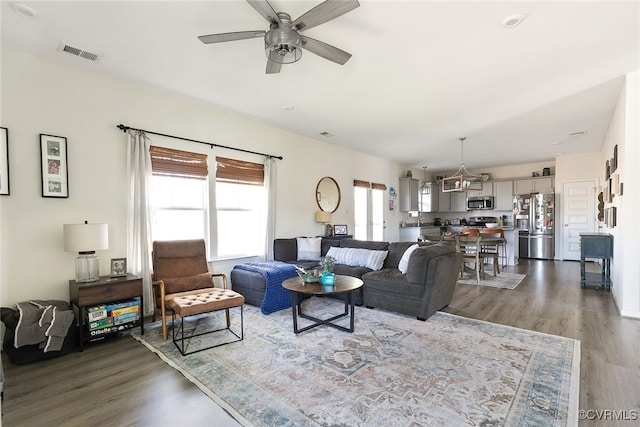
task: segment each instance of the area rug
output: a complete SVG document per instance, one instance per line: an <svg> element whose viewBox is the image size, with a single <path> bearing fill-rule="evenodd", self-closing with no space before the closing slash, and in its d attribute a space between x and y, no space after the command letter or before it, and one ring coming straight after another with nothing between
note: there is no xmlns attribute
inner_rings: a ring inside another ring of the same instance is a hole
<svg viewBox="0 0 640 427"><path fill-rule="evenodd" d="M259 308L246 305L244 312L245 340L182 357L170 340L163 343L159 321L145 326L145 334L134 336L195 384L243 425L252 426L510 426L518 425L576 426L579 385L580 341L479 321L439 312L423 322L411 317L374 309L356 307L355 333L347 333L324 325L296 335L292 331L291 310L287 309L267 316L260 313ZM303 303L304 311L326 319L345 308L340 302L326 298L311 298ZM195 324L199 332L222 322L224 317L215 314L198 318ZM240 315L232 310L233 327L239 327ZM194 338L190 345L203 345ZM205 335L208 344L214 338Z"/></svg>
<svg viewBox="0 0 640 427"><path fill-rule="evenodd" d="M506 289L515 289L523 280L526 276L525 274L521 274L505 272L501 272L495 277L489 273L485 274L481 279L479 283L476 281L475 277L471 277L456 281L457 283L464 284L485 286Z"/></svg>

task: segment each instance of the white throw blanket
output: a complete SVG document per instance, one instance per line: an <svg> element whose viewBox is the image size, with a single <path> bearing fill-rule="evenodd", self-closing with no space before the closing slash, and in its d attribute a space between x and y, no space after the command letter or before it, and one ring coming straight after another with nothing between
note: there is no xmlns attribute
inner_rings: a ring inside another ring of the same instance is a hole
<svg viewBox="0 0 640 427"><path fill-rule="evenodd" d="M15 330L14 345L17 348L27 345L39 344L39 346L44 352L55 351L60 351L70 326L74 322L75 318L74 312L69 308L69 304L63 301L49 300L51 301L34 300L23 302L17 304L17 308L19 313L19 319Z"/></svg>

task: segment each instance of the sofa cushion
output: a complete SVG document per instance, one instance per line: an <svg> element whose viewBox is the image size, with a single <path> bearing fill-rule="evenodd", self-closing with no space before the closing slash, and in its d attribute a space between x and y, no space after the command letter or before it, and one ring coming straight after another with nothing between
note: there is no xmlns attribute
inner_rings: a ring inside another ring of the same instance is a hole
<svg viewBox="0 0 640 427"><path fill-rule="evenodd" d="M413 252L420 246L417 243L410 246L406 249L399 262L398 267L398 268L402 274L406 274L410 257Z"/></svg>
<svg viewBox="0 0 640 427"><path fill-rule="evenodd" d="M333 270L334 274L349 276L358 278L362 278L363 275L372 271L372 270L366 267L356 266L351 266L343 264L335 264Z"/></svg>
<svg viewBox="0 0 640 427"><path fill-rule="evenodd" d="M321 260L321 245L322 237L296 237L297 245L297 260Z"/></svg>
<svg viewBox="0 0 640 427"><path fill-rule="evenodd" d="M274 252L274 260L283 261L292 261L297 259L297 238L279 238L274 240L274 244L273 248Z"/></svg>
<svg viewBox="0 0 640 427"><path fill-rule="evenodd" d="M390 242L388 245L388 250L389 252L382 268L398 268L401 259L407 249L411 246L415 244L421 245L421 243L413 242Z"/></svg>
<svg viewBox="0 0 640 427"><path fill-rule="evenodd" d="M333 247L327 252L327 256L332 256L335 260L336 264L344 264L354 266L366 267L372 270L379 270L382 266L387 255L388 251L381 251L357 248Z"/></svg>
<svg viewBox="0 0 640 427"><path fill-rule="evenodd" d="M331 247L340 247L340 240L336 239L327 238L323 238L321 244L321 255L325 257L328 251Z"/></svg>
<svg viewBox="0 0 640 427"><path fill-rule="evenodd" d="M352 239L342 239L340 242L340 247L353 248L357 248L373 250L381 250L385 251L388 250L388 242L371 241L367 241Z"/></svg>

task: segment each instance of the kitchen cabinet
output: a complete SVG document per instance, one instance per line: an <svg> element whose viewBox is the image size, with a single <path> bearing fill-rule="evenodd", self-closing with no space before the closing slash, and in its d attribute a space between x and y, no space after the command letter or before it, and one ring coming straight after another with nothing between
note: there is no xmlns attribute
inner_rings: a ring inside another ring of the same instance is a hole
<svg viewBox="0 0 640 427"><path fill-rule="evenodd" d="M401 178L399 184L399 209L401 212L416 211L416 213L419 209L419 182L417 179L407 178Z"/></svg>
<svg viewBox="0 0 640 427"><path fill-rule="evenodd" d="M451 212L451 192L442 192L441 186L439 184L438 187L438 212Z"/></svg>
<svg viewBox="0 0 640 427"><path fill-rule="evenodd" d="M482 185L482 189L480 193L481 196L494 196L494 183L492 182L483 182Z"/></svg>
<svg viewBox="0 0 640 427"><path fill-rule="evenodd" d="M451 212L466 212L466 205L467 192L451 192L451 199L450 208Z"/></svg>
<svg viewBox="0 0 640 427"><path fill-rule="evenodd" d="M439 211L438 196L438 185L435 183L424 183L420 189L419 198L419 211L424 213L437 212Z"/></svg>
<svg viewBox="0 0 640 427"><path fill-rule="evenodd" d="M519 237L518 230L504 230L504 234L506 242L505 244L506 260L506 265L516 265L518 261L518 251Z"/></svg>
<svg viewBox="0 0 640 427"><path fill-rule="evenodd" d="M544 177L540 177L516 180L514 182L514 194L529 194L535 192L553 192L553 178L549 176Z"/></svg>
<svg viewBox="0 0 640 427"><path fill-rule="evenodd" d="M498 181L493 183L494 184L495 210L504 211L511 211L513 208L513 181Z"/></svg>
<svg viewBox="0 0 640 427"><path fill-rule="evenodd" d="M486 182L486 181L480 183L481 189L477 190L468 190L467 195L471 197L478 196L494 196L494 186L493 182Z"/></svg>

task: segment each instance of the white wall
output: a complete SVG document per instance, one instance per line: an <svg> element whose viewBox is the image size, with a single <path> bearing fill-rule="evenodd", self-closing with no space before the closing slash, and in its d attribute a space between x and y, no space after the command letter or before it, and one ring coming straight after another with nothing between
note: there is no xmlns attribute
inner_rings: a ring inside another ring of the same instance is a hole
<svg viewBox="0 0 640 427"><path fill-rule="evenodd" d="M617 104L600 154L601 182L605 181L604 168L605 162L613 156L614 145L618 145L618 169L616 170L624 187L624 195L614 197L612 203L604 206L615 206L618 210L616 227L602 229L614 235L614 254L612 262L612 291L621 314L630 317L640 318L640 264L638 260L637 240L640 235L640 224L638 220L638 212L640 212L640 190L637 184L640 182L640 109L638 102L640 96L639 81L639 72L628 74L624 86Z"/></svg>
<svg viewBox="0 0 640 427"><path fill-rule="evenodd" d="M126 135L115 126L121 124L281 156L285 159L278 162L277 237L319 234L321 226L314 222L316 182L325 175L334 177L342 189L342 202L332 219L334 223L347 224L352 232L353 179L361 179L396 187L405 168L395 163L285 131L222 111L203 104L37 58L3 46L1 93L3 108L0 124L10 130L11 195L0 198L0 227L2 252L0 256L0 303L6 305L33 298L68 300L68 280L74 278L74 254L63 252L62 224L84 221L109 223L109 250L99 252L101 274L108 274L110 258L126 257ZM68 139L69 199L41 198L39 133L64 136ZM151 136L152 143L216 155L231 156L262 162L262 157L220 149L210 150L207 146ZM390 227L387 239L397 239L398 228ZM399 213L386 210L387 221L398 222L393 216Z"/></svg>

